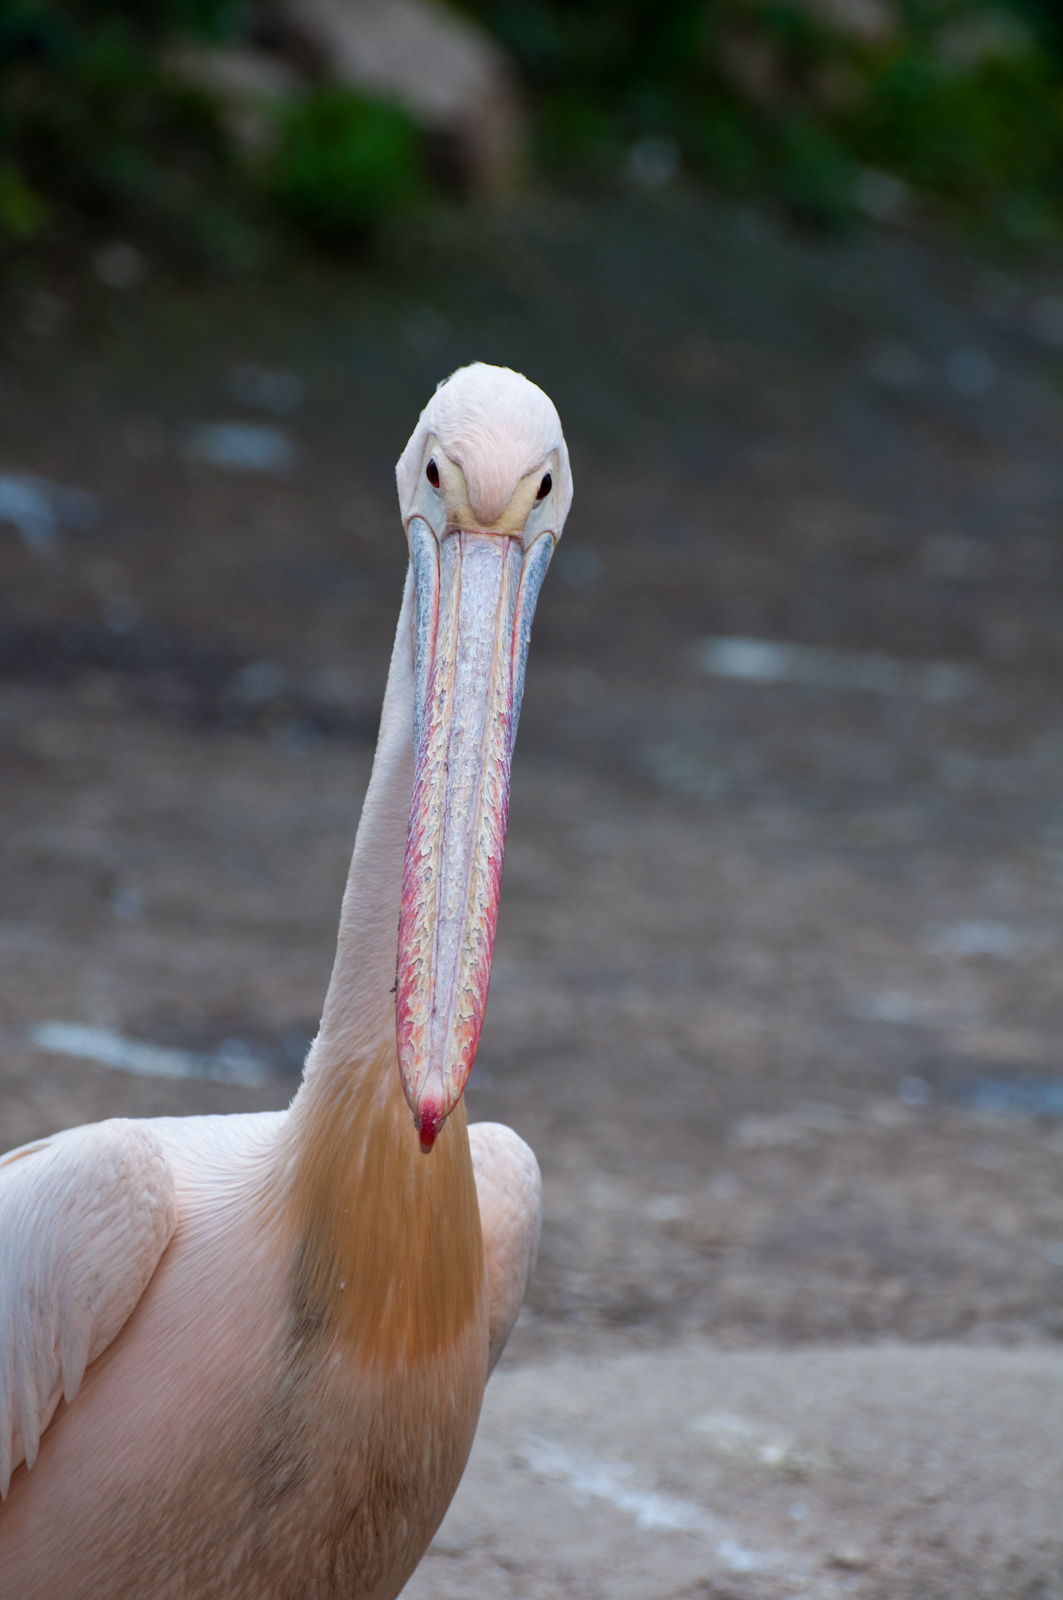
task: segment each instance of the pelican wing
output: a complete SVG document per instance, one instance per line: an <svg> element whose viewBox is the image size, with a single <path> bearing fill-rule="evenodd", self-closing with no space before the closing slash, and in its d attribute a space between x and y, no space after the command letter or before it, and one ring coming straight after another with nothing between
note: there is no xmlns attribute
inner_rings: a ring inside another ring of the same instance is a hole
<svg viewBox="0 0 1063 1600"><path fill-rule="evenodd" d="M540 1171L533 1151L517 1134L504 1125L484 1122L468 1127L482 1227L488 1281L490 1342L489 1373L494 1369L520 1313L537 1256L541 1229L542 1191Z"/></svg>
<svg viewBox="0 0 1063 1600"><path fill-rule="evenodd" d="M161 1145L145 1123L113 1120L80 1128L19 1148L0 1158L0 1497L6 1497L13 1469L23 1460L32 1468L42 1433L62 1398L73 1401L87 1367L116 1337L141 1297L175 1228L177 1213L174 1177Z"/></svg>

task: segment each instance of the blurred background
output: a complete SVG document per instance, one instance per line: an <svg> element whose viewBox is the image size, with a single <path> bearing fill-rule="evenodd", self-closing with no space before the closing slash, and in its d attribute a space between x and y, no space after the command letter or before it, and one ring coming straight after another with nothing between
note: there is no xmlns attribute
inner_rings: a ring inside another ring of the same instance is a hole
<svg viewBox="0 0 1063 1600"><path fill-rule="evenodd" d="M327 984L343 881L369 768L406 559L391 468L437 380L473 358L522 369L556 400L573 454L576 504L539 604L516 762L503 904L487 1024L468 1098L473 1116L511 1122L536 1148L546 1179L546 1228L531 1300L490 1394L469 1477L409 1596L773 1600L775 1596L1057 1600L1063 1593L1063 977L1063 533L1063 24L1051 0L590 0L586 1L277 0L274 4L0 0L0 1149L95 1117L283 1107L292 1094Z"/></svg>

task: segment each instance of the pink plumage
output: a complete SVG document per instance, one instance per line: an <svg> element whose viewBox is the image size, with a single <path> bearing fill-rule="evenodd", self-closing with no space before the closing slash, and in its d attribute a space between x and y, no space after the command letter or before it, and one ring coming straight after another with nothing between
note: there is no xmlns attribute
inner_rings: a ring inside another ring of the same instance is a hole
<svg viewBox="0 0 1063 1600"><path fill-rule="evenodd" d="M335 965L303 1083L288 1113L104 1123L37 1142L0 1159L0 1591L29 1600L276 1600L309 1592L355 1600L390 1600L404 1585L442 1517L468 1457L485 1382L518 1314L537 1249L541 1201L535 1157L514 1133L490 1123L467 1129L462 1094L483 1024L502 872L512 747L534 600L572 499L567 453L554 407L534 385L508 370L475 366L454 375L427 406L396 471L411 556L375 755L343 904Z"/></svg>

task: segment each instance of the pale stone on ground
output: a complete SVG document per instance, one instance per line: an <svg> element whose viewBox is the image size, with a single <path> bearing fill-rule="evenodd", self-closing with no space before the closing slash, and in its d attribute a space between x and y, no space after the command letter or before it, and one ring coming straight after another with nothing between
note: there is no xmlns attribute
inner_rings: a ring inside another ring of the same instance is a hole
<svg viewBox="0 0 1063 1600"><path fill-rule="evenodd" d="M662 1600L675 1596L861 1596L992 1595L1021 1577L1040 1598L1063 1593L1063 1355L1047 1349L992 1350L940 1345L728 1352L698 1344L604 1360L571 1358L499 1372L489 1387L480 1430L463 1484L425 1562L405 1591L406 1600L494 1600L552 1596L597 1600Z"/></svg>

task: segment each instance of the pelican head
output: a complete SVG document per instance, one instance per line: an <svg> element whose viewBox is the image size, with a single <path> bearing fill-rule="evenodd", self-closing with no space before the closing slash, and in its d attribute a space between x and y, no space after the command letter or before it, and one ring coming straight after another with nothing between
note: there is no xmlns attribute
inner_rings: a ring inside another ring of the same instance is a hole
<svg viewBox="0 0 1063 1600"><path fill-rule="evenodd" d="M397 465L398 492L415 584L415 773L403 877L396 990L397 1045L404 1090L426 1153L463 1091L475 1058L485 1010L497 918L508 810L510 764L522 696L529 635L538 592L571 505L572 483L567 450L556 410L547 396L526 378L506 368L476 364L460 369L435 391Z"/></svg>

